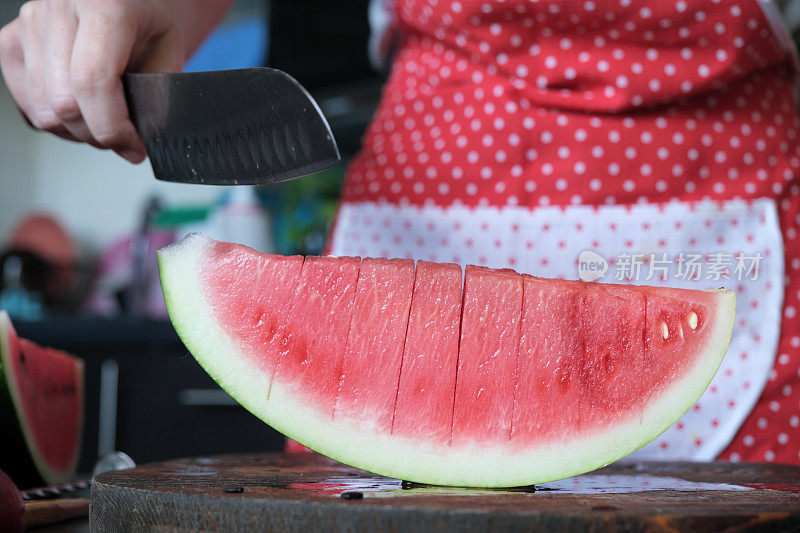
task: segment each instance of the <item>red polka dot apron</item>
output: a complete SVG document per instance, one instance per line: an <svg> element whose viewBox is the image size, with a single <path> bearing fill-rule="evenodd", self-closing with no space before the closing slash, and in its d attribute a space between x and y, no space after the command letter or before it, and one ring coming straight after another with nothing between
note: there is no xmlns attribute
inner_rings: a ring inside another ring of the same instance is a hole
<svg viewBox="0 0 800 533"><path fill-rule="evenodd" d="M635 455L651 459L715 459L800 462L800 325L796 316L800 295L799 199L795 52L772 4L756 1L672 0L646 3L627 0L556 1L552 0L399 0L392 9L403 37L382 102L365 136L363 150L351 164L328 250L335 255L394 256L511 268L534 275L693 288L727 287L737 291L737 325L722 367L703 397L678 423Z"/></svg>

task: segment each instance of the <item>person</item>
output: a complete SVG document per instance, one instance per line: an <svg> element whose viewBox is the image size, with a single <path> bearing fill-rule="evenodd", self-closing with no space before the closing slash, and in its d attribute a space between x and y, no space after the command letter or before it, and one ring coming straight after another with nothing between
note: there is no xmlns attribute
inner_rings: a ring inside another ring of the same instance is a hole
<svg viewBox="0 0 800 533"><path fill-rule="evenodd" d="M381 102L365 135L361 152L350 164L328 248L333 255L396 256L503 267L547 277L601 277L600 281L706 288L724 286L737 290L737 324L723 365L705 394L678 423L638 453L638 457L800 462L800 325L797 314L800 298L800 202L796 51L774 5L762 0L674 0L644 3L627 0L397 0L386 3L400 40ZM135 163L146 155L127 116L119 78L124 70L176 70L226 9L228 1L193 3L188 0L35 0L24 5L18 18L0 31L0 66L18 106L34 127L115 151ZM600 273L581 270L588 263L602 266Z"/></svg>

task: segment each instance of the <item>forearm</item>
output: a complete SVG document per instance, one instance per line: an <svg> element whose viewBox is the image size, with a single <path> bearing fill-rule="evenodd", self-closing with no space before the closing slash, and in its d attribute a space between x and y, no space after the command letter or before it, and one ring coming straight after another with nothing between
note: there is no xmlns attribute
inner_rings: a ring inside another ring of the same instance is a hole
<svg viewBox="0 0 800 533"><path fill-rule="evenodd" d="M200 45L205 38L222 19L235 0L167 0L174 14L176 24L182 34L186 58L188 59Z"/></svg>

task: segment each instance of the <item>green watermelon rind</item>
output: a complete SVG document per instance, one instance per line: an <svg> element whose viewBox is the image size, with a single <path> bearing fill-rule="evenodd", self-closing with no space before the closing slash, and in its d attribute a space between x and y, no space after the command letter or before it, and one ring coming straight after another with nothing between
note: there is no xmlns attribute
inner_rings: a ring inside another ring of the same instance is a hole
<svg viewBox="0 0 800 533"><path fill-rule="evenodd" d="M8 455L3 460L4 470L19 486L30 487L41 485L54 485L66 482L73 478L76 470L80 452L80 441L82 433L82 416L79 423L81 424L76 433L78 441L74 445L74 453L69 466L62 470L54 470L42 456L28 425L23 422L25 419L14 377L4 369L11 368L10 356L9 334L17 335L6 311L0 311L0 420L11 421L18 430L5 432L3 438L3 453ZM83 363L76 358L79 371L80 387L83 383ZM13 457L13 461L5 460Z"/></svg>
<svg viewBox="0 0 800 533"><path fill-rule="evenodd" d="M420 483L457 486L496 487L520 486L554 481L600 468L632 453L654 439L678 420L703 394L720 365L731 338L735 311L735 295L732 291L716 290L718 304L715 323L706 350L697 357L694 367L661 394L650 401L635 420L611 426L607 432L520 452L501 447L476 444L457 447L436 446L421 439L405 438L378 432L366 422L356 426L333 421L302 402L302 393L272 379L265 371L241 356L237 342L230 338L213 317L200 278L201 260L215 242L202 235L195 234L158 252L160 276L168 312L176 331L189 351L212 378L244 407L273 428L313 450L346 464L382 475Z"/></svg>

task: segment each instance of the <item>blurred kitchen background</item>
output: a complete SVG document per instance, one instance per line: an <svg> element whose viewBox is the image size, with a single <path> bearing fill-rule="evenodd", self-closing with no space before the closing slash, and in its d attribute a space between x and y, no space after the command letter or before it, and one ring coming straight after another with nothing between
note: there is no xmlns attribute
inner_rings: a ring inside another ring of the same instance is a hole
<svg viewBox="0 0 800 533"><path fill-rule="evenodd" d="M4 84L0 81L0 308L9 311L20 335L38 343L64 349L84 359L86 366L86 421L81 470L88 471L100 453L121 449L139 462L177 456L281 449L283 438L240 407L213 383L186 351L167 320L158 280L154 251L191 231L202 231L218 239L246 243L264 252L320 254L334 213L346 163L359 147L360 139L378 101L383 77L369 62L369 0L350 0L334 4L320 0L241 0L185 67L187 72L269 65L289 72L311 91L329 120L344 160L341 165L307 178L273 186L224 188L155 181L148 162L134 167L113 154L33 131L23 122ZM14 19L23 1L0 0L0 26ZM381 20L373 5L372 20Z"/></svg>
<svg viewBox="0 0 800 533"><path fill-rule="evenodd" d="M20 335L42 344L67 350L83 358L86 364L86 420L81 470L88 471L99 454L117 449L126 452L138 462L170 457L281 449L283 438L243 409L213 383L186 351L167 320L157 276L154 251L190 231L202 231L219 239L246 243L266 252L320 254L333 216L347 160L353 156L376 105L385 74L373 68L381 39L370 39L369 19L380 26L382 1L354 0L333 3L323 0L240 0L227 18L185 67L190 71L273 65L292 74L313 93L329 120L343 157L342 165L310 177L275 186L228 188L156 182L147 163L134 167L113 154L32 131L24 124L4 85L0 81L0 307L10 311ZM800 0L779 1L797 39L800 22ZM0 0L0 26L13 19L22 3L17 0Z"/></svg>

